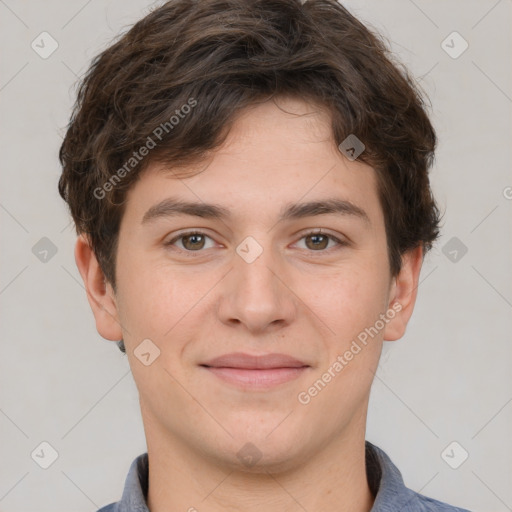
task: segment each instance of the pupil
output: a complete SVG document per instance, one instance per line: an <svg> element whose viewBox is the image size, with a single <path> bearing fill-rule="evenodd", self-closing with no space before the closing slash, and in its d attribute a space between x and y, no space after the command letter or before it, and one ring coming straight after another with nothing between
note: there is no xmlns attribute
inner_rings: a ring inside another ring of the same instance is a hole
<svg viewBox="0 0 512 512"><path fill-rule="evenodd" d="M196 247L197 249L198 245L197 246L198 239L202 239L202 235L195 234L197 235L190 235L185 237L185 242L186 240L185 246L190 245L192 245L192 248ZM191 244L188 242L192 241L192 243Z"/></svg>
<svg viewBox="0 0 512 512"><path fill-rule="evenodd" d="M325 241L327 240L327 236L326 238L325 235L318 234L316 235L311 235L311 239L313 240L313 247L318 248L318 247L325 248ZM319 239L323 239L323 243L324 241L323 245L321 240L319 245L319 243L318 243Z"/></svg>

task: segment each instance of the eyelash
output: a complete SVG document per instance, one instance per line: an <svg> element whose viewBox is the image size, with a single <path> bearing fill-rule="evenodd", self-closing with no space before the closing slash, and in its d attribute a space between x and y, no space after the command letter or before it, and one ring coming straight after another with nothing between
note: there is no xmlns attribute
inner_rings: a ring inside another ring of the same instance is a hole
<svg viewBox="0 0 512 512"><path fill-rule="evenodd" d="M334 241L338 244L338 248L349 245L348 242L341 240L335 236L331 234L324 232L321 230L314 230L303 234L299 239L300 240L309 236L314 235L321 235L325 236ZM203 236L209 238L213 240L210 236L203 232L199 231L190 231L186 232L182 232L164 245L169 246L173 246L175 242L185 237L189 236L198 235ZM179 250L189 254L198 253L203 252L208 249L201 249L194 251L178 248ZM316 252L321 253L326 253L333 249L336 249L336 247L332 247L329 249L325 249L316 251L305 249L309 252L314 253Z"/></svg>

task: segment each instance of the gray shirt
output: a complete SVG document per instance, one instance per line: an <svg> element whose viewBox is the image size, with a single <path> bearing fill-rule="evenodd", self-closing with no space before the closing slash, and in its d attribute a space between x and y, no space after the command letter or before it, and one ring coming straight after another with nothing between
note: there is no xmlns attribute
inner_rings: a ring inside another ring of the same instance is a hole
<svg viewBox="0 0 512 512"><path fill-rule="evenodd" d="M409 489L405 486L400 472L384 451L366 440L366 468L368 483L371 491L375 498L374 504L370 512L469 512L468 510L451 506L447 504L422 495ZM148 487L148 454L144 453L136 458L130 466L121 501L103 507L97 512L149 512L146 502Z"/></svg>

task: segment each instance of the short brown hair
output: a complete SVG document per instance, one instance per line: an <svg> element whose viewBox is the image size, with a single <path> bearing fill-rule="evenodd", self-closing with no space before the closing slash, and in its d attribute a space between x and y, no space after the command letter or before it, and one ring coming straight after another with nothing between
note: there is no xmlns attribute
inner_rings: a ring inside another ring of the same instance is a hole
<svg viewBox="0 0 512 512"><path fill-rule="evenodd" d="M395 276L401 269L401 255L422 244L425 254L439 234L439 213L430 189L428 170L433 163L436 136L425 110L422 94L404 66L394 58L380 35L369 30L335 0L194 0L172 0L151 12L94 59L79 87L77 99L59 155L63 169L58 191L68 203L78 233L86 234L105 276L115 289L115 260L120 223L127 191L150 162L165 163L171 167L196 162L223 143L238 112L250 105L279 96L294 96L324 106L331 115L334 140L338 145L353 133L366 147L358 159L372 166L377 174L379 199L384 213L391 276Z"/></svg>

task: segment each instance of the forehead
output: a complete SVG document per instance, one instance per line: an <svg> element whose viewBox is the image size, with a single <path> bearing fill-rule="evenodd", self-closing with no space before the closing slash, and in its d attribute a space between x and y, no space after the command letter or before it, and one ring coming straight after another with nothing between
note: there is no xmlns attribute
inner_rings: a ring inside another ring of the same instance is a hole
<svg viewBox="0 0 512 512"><path fill-rule="evenodd" d="M351 162L339 151L332 137L330 116L323 108L297 100L280 100L277 105L270 101L245 110L236 118L224 143L200 163L179 169L159 164L150 164L128 195L127 212L135 209L140 223L148 208L170 196L189 201L222 204L235 215L261 220L278 216L283 210L283 204L315 201L334 197L351 202L365 211L373 224L378 224L382 213L378 201L375 172L370 166L358 161Z"/></svg>

